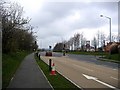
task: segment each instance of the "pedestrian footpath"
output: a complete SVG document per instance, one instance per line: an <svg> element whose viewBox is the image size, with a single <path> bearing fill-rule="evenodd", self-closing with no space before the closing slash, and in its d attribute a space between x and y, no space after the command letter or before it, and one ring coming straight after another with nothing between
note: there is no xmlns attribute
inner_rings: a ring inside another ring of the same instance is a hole
<svg viewBox="0 0 120 90"><path fill-rule="evenodd" d="M34 53L31 54L27 56L26 57L22 62L20 66L16 72L9 85L8 88L50 88L48 89L52 90L52 88L50 84L46 78L45 77L41 70L38 66L36 60L34 58Z"/></svg>

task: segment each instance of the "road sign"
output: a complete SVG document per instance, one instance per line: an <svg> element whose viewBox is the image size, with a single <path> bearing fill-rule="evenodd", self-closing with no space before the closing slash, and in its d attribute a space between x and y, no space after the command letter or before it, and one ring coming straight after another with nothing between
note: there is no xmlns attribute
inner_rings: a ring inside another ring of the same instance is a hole
<svg viewBox="0 0 120 90"><path fill-rule="evenodd" d="M90 41L86 41L86 48L90 48Z"/></svg>

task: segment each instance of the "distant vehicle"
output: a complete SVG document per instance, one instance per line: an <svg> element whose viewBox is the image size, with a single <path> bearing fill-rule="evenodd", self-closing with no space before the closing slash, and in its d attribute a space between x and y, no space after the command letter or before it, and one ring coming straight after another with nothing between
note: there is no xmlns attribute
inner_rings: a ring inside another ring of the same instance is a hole
<svg viewBox="0 0 120 90"><path fill-rule="evenodd" d="M52 51L46 51L46 55L44 56L52 56Z"/></svg>

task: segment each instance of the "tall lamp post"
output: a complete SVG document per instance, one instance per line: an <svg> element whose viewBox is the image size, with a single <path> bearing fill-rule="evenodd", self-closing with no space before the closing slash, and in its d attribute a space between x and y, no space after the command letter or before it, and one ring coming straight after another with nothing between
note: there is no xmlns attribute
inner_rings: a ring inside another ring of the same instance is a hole
<svg viewBox="0 0 120 90"><path fill-rule="evenodd" d="M110 27L109 26L110 32L110 43L111 41L111 18L106 16L100 15L100 17L104 17L109 19L109 23Z"/></svg>

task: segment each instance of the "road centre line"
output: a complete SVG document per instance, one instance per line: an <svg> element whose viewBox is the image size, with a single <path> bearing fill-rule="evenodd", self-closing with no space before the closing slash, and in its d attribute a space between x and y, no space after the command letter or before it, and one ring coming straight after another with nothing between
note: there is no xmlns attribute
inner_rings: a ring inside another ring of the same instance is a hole
<svg viewBox="0 0 120 90"><path fill-rule="evenodd" d="M11 80L12 81L14 77L12 77Z"/></svg>
<svg viewBox="0 0 120 90"><path fill-rule="evenodd" d="M53 59L57 57L48 57L49 59Z"/></svg>
<svg viewBox="0 0 120 90"><path fill-rule="evenodd" d="M118 69L114 69L112 70L116 70Z"/></svg>
<svg viewBox="0 0 120 90"><path fill-rule="evenodd" d="M119 80L116 78L111 76L110 78L114 79L115 80Z"/></svg>
<svg viewBox="0 0 120 90"><path fill-rule="evenodd" d="M94 71L85 67L80 66L75 64L72 64L75 66L79 68L81 68L85 70L93 72Z"/></svg>
<svg viewBox="0 0 120 90"><path fill-rule="evenodd" d="M57 60L60 62L64 62L65 63L67 61L63 60Z"/></svg>

